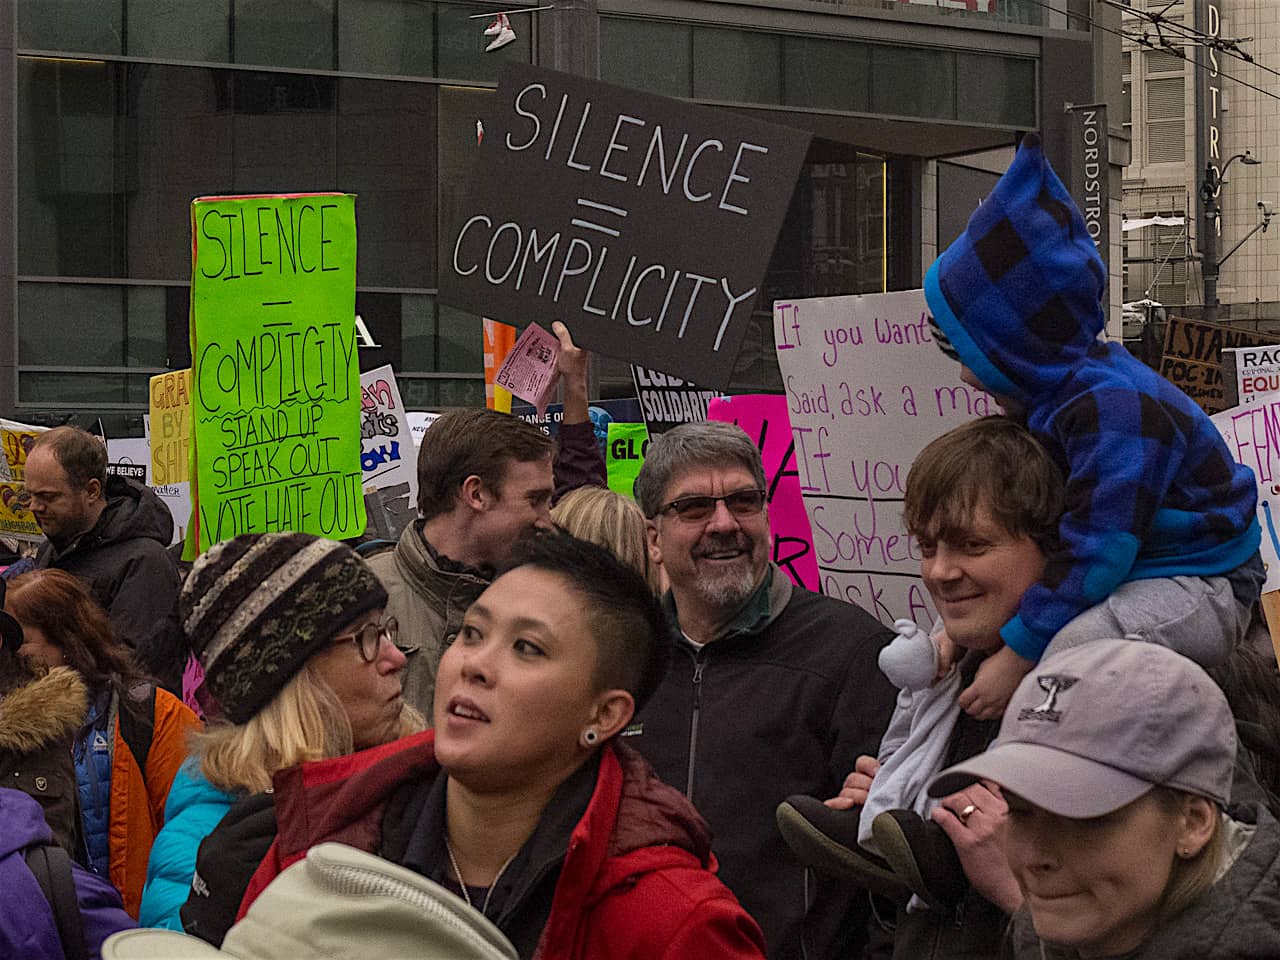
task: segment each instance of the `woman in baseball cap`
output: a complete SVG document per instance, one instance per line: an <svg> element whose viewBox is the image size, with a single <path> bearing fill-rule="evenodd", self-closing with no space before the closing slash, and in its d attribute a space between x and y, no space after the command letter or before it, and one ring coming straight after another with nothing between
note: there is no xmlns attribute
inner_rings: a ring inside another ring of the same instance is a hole
<svg viewBox="0 0 1280 960"><path fill-rule="evenodd" d="M1199 665L1165 648L1130 640L1102 640L1070 649L1043 661L1020 685L1005 714L999 736L987 752L941 773L928 789L957 820L970 826L1006 815L1004 864L988 858L965 868L983 894L1015 914L1013 938L1016 960L1066 957L1153 960L1280 957L1280 829L1266 808L1228 808L1237 748L1234 721L1224 695Z"/></svg>

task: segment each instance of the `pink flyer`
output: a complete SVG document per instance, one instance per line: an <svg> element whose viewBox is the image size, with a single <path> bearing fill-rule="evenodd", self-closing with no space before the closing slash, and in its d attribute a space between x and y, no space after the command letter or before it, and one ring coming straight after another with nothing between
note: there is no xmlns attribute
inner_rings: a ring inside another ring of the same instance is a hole
<svg viewBox="0 0 1280 960"><path fill-rule="evenodd" d="M555 387L557 375L557 361L560 350L559 339L535 323L530 323L507 356L495 378L495 382L519 398L534 405L541 416L550 401Z"/></svg>

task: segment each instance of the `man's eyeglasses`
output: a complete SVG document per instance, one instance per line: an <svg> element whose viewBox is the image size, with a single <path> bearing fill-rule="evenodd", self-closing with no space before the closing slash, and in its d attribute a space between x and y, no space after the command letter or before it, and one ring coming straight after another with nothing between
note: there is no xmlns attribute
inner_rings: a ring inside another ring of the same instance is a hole
<svg viewBox="0 0 1280 960"><path fill-rule="evenodd" d="M714 512L718 503L723 502L731 514L742 517L754 516L762 510L766 501L766 491L759 489L749 489L737 491L723 496L690 496L671 501L658 512L674 516L688 522L697 522L707 520Z"/></svg>
<svg viewBox="0 0 1280 960"><path fill-rule="evenodd" d="M398 622L392 615L379 622L366 624L357 632L337 635L332 639L335 645L347 642L354 642L363 660L367 663L373 663L378 657L383 637L394 645L398 636Z"/></svg>

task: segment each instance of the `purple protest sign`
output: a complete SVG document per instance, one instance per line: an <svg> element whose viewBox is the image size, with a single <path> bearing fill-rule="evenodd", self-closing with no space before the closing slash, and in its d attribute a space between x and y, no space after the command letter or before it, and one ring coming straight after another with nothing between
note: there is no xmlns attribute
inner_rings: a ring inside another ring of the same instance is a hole
<svg viewBox="0 0 1280 960"><path fill-rule="evenodd" d="M769 515L774 561L797 585L816 592L821 588L810 523L802 497L786 397L781 395L742 395L713 399L708 406L708 419L737 423L756 444L761 453L769 498Z"/></svg>

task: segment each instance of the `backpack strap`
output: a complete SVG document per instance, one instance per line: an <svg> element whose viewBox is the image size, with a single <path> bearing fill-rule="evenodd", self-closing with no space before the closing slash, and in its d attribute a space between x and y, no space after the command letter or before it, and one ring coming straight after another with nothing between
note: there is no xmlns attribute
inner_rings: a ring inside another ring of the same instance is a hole
<svg viewBox="0 0 1280 960"><path fill-rule="evenodd" d="M121 704L119 715L120 732L123 740L132 754L145 780L146 766L154 734L155 723L156 687L152 684L147 684L145 692L136 687L128 691L125 696L131 702Z"/></svg>
<svg viewBox="0 0 1280 960"><path fill-rule="evenodd" d="M88 960L88 953L80 910L75 888L70 859L65 850L53 843L43 843L27 847L24 856L27 865L35 878L51 908L58 935L66 960Z"/></svg>

